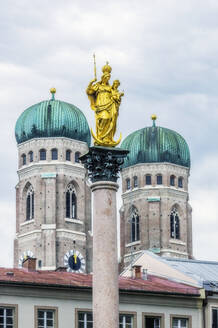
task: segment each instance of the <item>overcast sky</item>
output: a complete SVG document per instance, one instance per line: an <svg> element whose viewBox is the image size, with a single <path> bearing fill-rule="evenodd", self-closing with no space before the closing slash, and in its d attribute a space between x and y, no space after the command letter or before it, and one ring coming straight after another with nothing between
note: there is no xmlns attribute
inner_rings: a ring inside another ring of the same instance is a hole
<svg viewBox="0 0 218 328"><path fill-rule="evenodd" d="M14 130L15 123L20 114L31 105L49 98L49 89L54 86L57 90L56 98L72 103L82 109L88 120L90 126L94 126L94 120L85 91L87 84L93 77L93 62L92 53L96 53L98 78L101 73L100 69L108 59L113 70L112 79L120 78L121 88L125 93L120 111L118 130L124 137L135 130L151 124L150 117L154 112L158 117L157 124L177 131L185 138L190 148L192 164L189 183L190 201L193 211L193 230L194 254L197 259L218 260L218 237L218 94L218 0L164 0L123 1L119 0L101 1L58 1L0 0L0 150L1 154L0 169L1 182L0 193L0 266L13 266L13 241L15 230L15 186L17 182L17 151Z"/></svg>

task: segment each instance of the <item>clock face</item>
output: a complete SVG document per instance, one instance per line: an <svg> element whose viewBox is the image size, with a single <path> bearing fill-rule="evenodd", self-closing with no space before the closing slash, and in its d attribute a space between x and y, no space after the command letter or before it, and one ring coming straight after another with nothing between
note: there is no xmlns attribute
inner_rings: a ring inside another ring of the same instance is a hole
<svg viewBox="0 0 218 328"><path fill-rule="evenodd" d="M24 252L23 252L19 259L19 266L21 269L24 261L24 259L25 261L28 257L33 258L34 256L33 252L29 250Z"/></svg>
<svg viewBox="0 0 218 328"><path fill-rule="evenodd" d="M85 272L85 260L82 255L82 254L75 250L71 250L65 254L64 259L64 264L67 268L67 270L68 272L81 273Z"/></svg>

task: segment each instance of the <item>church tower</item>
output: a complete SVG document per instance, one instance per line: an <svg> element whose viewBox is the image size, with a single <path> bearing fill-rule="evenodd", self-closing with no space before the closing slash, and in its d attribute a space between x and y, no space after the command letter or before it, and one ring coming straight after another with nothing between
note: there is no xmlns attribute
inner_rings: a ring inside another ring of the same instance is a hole
<svg viewBox="0 0 218 328"><path fill-rule="evenodd" d="M191 207L189 203L188 182L190 167L190 155L188 146L183 137L174 131L161 127L155 125L156 116L152 115L153 125L134 132L125 138L122 144L122 148L129 150L129 154L125 160L122 171L122 206L120 212L120 247L122 267L127 265L143 250L149 250L161 256L187 258L192 258L192 224Z"/></svg>
<svg viewBox="0 0 218 328"><path fill-rule="evenodd" d="M86 180L86 171L78 158L88 151L90 143L90 131L85 117L81 110L71 104L55 99L55 88L50 91L52 95L50 100L43 101L26 109L17 120L15 131L18 148L18 175L19 181L16 187L16 237L14 243L14 267L22 266L23 261L27 256L37 258L37 268L47 270L54 270L59 267L66 266L70 272L91 272L91 192Z"/></svg>

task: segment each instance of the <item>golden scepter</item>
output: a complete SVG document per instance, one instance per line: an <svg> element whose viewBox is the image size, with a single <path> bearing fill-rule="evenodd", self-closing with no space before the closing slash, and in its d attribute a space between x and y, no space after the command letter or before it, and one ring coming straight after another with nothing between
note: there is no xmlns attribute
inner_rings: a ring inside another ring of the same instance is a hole
<svg viewBox="0 0 218 328"><path fill-rule="evenodd" d="M94 76L97 81L96 67L95 53L93 54L94 62Z"/></svg>

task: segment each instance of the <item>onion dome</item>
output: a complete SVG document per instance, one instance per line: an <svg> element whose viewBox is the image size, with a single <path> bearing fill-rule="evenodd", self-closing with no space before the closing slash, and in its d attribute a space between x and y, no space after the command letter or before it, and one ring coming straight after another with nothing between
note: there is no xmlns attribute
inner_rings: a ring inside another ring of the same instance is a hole
<svg viewBox="0 0 218 328"><path fill-rule="evenodd" d="M141 163L157 163L166 162L175 164L190 168L190 155L189 148L185 140L181 135L174 131L166 128L160 127L155 125L156 115L152 115L153 126L144 128L136 131L127 136L122 143L121 148L128 150L130 151L124 162L123 167L127 167Z"/></svg>
<svg viewBox="0 0 218 328"><path fill-rule="evenodd" d="M51 100L46 100L36 104L28 108L21 114L16 123L15 129L15 133L16 139L18 144L34 138L59 137L65 137L82 141L86 142L90 147L91 137L89 127L86 118L80 109L73 105L59 100L56 100L54 96L56 91L55 88L50 89L52 96Z"/></svg>

